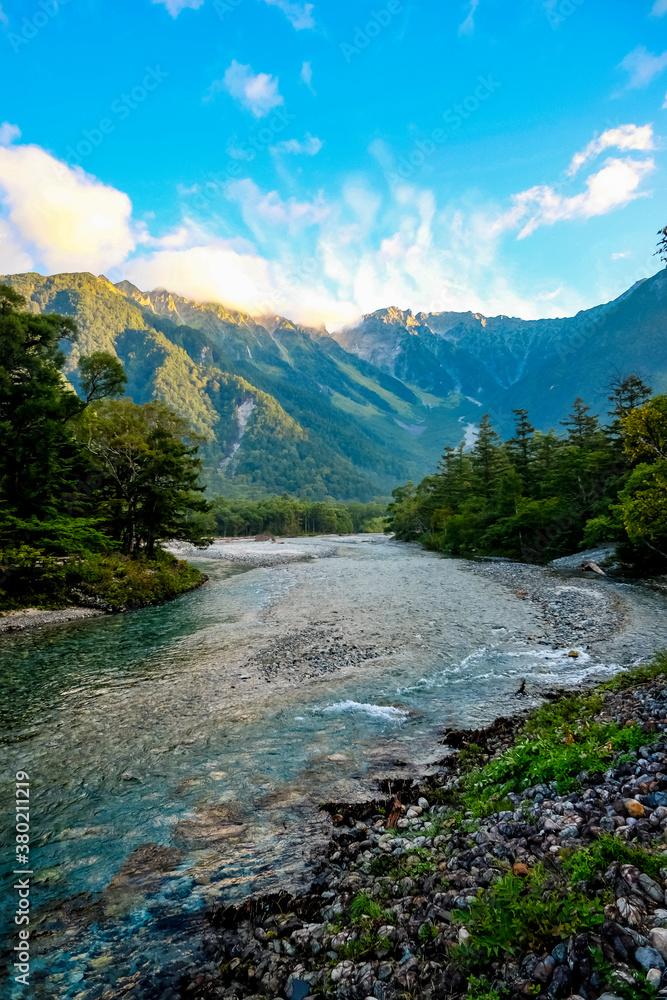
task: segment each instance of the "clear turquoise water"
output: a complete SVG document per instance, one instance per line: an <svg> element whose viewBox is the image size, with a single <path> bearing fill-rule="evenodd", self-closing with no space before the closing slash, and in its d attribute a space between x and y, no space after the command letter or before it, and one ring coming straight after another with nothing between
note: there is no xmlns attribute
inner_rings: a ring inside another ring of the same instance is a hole
<svg viewBox="0 0 667 1000"><path fill-rule="evenodd" d="M529 673L551 684L565 665L562 653L530 650L512 637L512 621L486 630L493 640L478 646L474 629L443 628L440 642L420 655L339 682L335 676L315 690L296 688L288 700L249 706L243 714L228 711L215 665L243 639L245 624L261 617L286 590L281 574L231 571L214 565L211 584L168 605L135 613L0 638L0 699L3 737L0 752L3 801L13 804L12 779L18 769L31 776L33 903L43 936L36 950L34 996L98 998L108 984L136 972L143 984L135 995L160 996L162 976L200 960L203 909L251 891L301 887L311 877L325 823L313 808L319 801L359 794L375 773L396 759L421 764L438 756L433 733L449 727L482 723L513 707L518 679ZM133 850L146 843L176 846L184 852L175 874L146 888L123 886L115 895L106 888ZM212 810L223 810L243 827L239 835L204 846L179 836L179 825L210 816ZM9 844L11 811L2 811L2 831ZM371 562L391 558L391 552L361 556ZM660 597L643 596L651 614ZM584 656L582 671L598 666ZM10 989L9 997L25 995L21 988ZM3 891L12 898L6 876Z"/></svg>

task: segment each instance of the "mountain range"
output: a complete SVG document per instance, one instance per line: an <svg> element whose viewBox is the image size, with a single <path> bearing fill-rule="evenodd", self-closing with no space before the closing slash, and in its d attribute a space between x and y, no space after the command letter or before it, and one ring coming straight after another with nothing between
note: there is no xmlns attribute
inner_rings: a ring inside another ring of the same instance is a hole
<svg viewBox="0 0 667 1000"><path fill-rule="evenodd" d="M538 429L556 428L578 395L605 416L608 378L615 372L640 371L658 392L667 391L667 273L662 271L609 302L569 318L528 321L505 316L485 317L476 313L417 313L392 307L364 316L359 323L335 332L301 326L281 317L256 317L216 304L193 302L162 289L144 292L125 280L116 284L83 272L44 277L34 272L0 277L24 296L29 310L72 315L79 327L79 342L70 348L66 371L76 385L77 356L101 349L122 359L128 376L128 394L139 404L157 396L171 404L203 438L202 453L211 490L228 495L260 496L269 493L366 500L387 495L395 485L430 473L445 446L473 440L475 423L487 411L501 434L512 431L512 408L526 407Z"/></svg>

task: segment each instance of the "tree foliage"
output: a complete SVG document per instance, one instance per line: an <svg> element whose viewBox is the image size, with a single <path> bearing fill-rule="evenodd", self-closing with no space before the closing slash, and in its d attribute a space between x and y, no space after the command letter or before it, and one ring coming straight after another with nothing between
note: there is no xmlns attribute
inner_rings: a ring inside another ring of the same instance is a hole
<svg viewBox="0 0 667 1000"><path fill-rule="evenodd" d="M636 562L662 565L667 558L667 396L650 397L651 390L637 373L613 376L609 385L612 423L603 427L582 398L575 399L571 413L563 420L564 434L536 432L525 409L515 409L516 433L505 443L498 438L487 414L482 418L475 443L471 450L447 448L435 475L428 477L416 487L412 482L394 491L390 512L390 526L402 540L420 539L428 546L444 552L500 555L541 561L607 541L621 542L623 556Z"/></svg>
<svg viewBox="0 0 667 1000"><path fill-rule="evenodd" d="M118 546L123 552L153 558L160 538L173 537L197 540L202 536L191 516L208 511L199 480L198 442L190 433L187 423L164 403L153 402L141 407L128 400L111 399L124 394L127 377L118 358L101 351L78 359L78 371L72 375L82 394L64 377L65 350L77 344L78 330L72 319L55 314L34 314L26 310L23 298L11 287L0 284L0 605L12 606L23 597L60 603L65 599L73 559L81 567L87 558L104 558L103 554Z"/></svg>
<svg viewBox="0 0 667 1000"><path fill-rule="evenodd" d="M355 532L381 532L385 530L386 502L380 501L366 503L356 502L345 504L321 501L313 501L306 498L297 499L285 495L260 500L234 499L217 497L212 501L210 514L202 526L202 530L226 537L240 537L268 533L280 536L295 536L307 534L345 534Z"/></svg>

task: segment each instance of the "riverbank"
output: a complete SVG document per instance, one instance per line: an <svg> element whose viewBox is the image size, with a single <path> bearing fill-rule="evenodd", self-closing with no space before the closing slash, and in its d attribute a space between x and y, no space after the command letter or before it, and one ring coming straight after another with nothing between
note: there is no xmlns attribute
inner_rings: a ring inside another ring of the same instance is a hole
<svg viewBox="0 0 667 1000"><path fill-rule="evenodd" d="M125 612L164 603L202 586L208 578L200 570L164 551L151 560L142 557L132 558L116 554L94 556L63 563L55 568L50 567L46 584L35 581L21 571L8 573L5 589L5 610L0 611L0 632L10 632L51 625L59 625L101 615Z"/></svg>
<svg viewBox="0 0 667 1000"><path fill-rule="evenodd" d="M210 913L209 963L196 971L178 995L195 998L274 997L300 998L325 992L350 1000L412 996L488 1000L541 994L554 998L639 998L667 994L667 844L667 655L648 668L622 675L590 692L564 696L523 718L501 719L485 730L447 733L441 742L460 751L441 760L437 772L417 781L386 781L376 800L359 804L331 803L325 807L332 817L332 838L310 892L251 899Z"/></svg>
<svg viewBox="0 0 667 1000"><path fill-rule="evenodd" d="M536 707L554 690L607 679L667 644L665 597L642 587L545 571L519 588L511 563L503 580L486 575L482 565L439 556L386 538L328 536L288 541L302 555L299 562L254 568L222 559L201 559L196 566L211 577L207 586L174 602L125 615L109 615L63 628L5 635L0 643L0 691L6 719L0 761L4 775L15 773L17 752L21 767L40 785L40 809L31 859L36 877L34 973L38 1000L94 1000L123 993L139 1000L178 996L184 971L202 969L219 944L205 916L218 908L272 893L306 894L327 850L331 821L317 803L387 800L382 781L399 791L438 773L446 751L433 735L455 729L484 729L496 718ZM576 604L598 608L599 618L586 618L596 635L574 632ZM538 595L564 611L563 586L573 613L556 628Z"/></svg>
<svg viewBox="0 0 667 1000"><path fill-rule="evenodd" d="M59 625L95 617L105 614L102 610L72 606L57 610L48 610L37 608L27 608L4 613L0 613L0 633L22 631L33 628L52 625Z"/></svg>

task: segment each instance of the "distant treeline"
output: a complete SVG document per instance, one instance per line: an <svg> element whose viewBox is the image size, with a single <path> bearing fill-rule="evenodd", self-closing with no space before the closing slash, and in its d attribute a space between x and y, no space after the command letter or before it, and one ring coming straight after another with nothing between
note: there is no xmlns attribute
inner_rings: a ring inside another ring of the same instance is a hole
<svg viewBox="0 0 667 1000"><path fill-rule="evenodd" d="M386 530L387 501L341 503L291 498L286 495L257 500L217 498L212 499L210 512L200 521L202 533L226 537L246 537L264 533L285 536L340 533L379 532Z"/></svg>
<svg viewBox="0 0 667 1000"><path fill-rule="evenodd" d="M667 563L667 396L655 396L638 374L613 376L609 385L610 408L604 425L581 398L575 401L572 412L561 422L564 433L541 433L534 428L525 409L514 410L516 425L514 436L503 442L494 430L489 415L482 417L473 449L447 448L437 471L416 486L412 482L394 491L389 526L401 540L420 540L426 546L446 553L492 555L543 561L605 542L617 542L622 559L638 566L663 570Z"/></svg>

